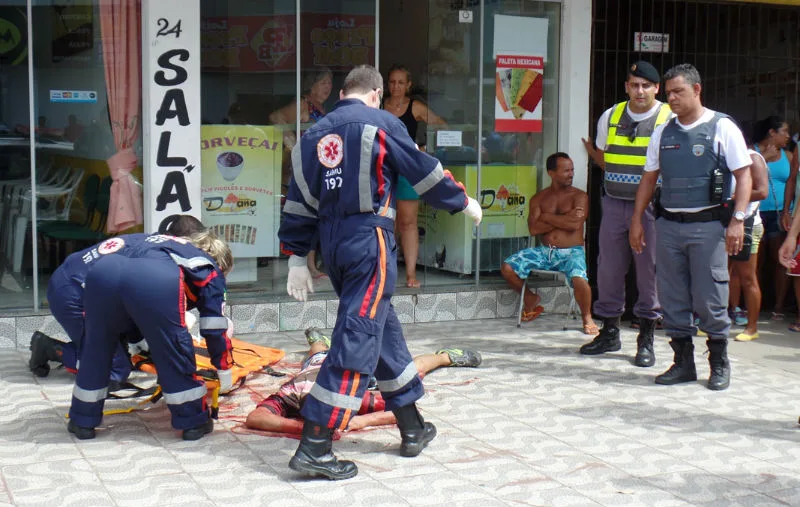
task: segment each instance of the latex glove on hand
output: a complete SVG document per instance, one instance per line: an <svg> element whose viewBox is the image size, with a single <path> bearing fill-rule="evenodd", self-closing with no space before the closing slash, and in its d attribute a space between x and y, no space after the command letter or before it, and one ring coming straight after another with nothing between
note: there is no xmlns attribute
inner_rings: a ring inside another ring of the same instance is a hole
<svg viewBox="0 0 800 507"><path fill-rule="evenodd" d="M143 338L136 342L128 342L127 347L128 352L132 357L137 355L145 357L149 355L149 345L145 339Z"/></svg>
<svg viewBox="0 0 800 507"><path fill-rule="evenodd" d="M482 209L478 201L471 197L468 197L468 205L461 211L466 215L472 218L476 226L479 225L482 219Z"/></svg>
<svg viewBox="0 0 800 507"><path fill-rule="evenodd" d="M232 371L229 369L225 370L218 370L217 373L220 385L220 394L227 394L233 390Z"/></svg>
<svg viewBox="0 0 800 507"><path fill-rule="evenodd" d="M291 255L288 262L289 270L287 284L287 293L298 301L306 302L308 293L313 293L313 280L307 265L306 258L293 255Z"/></svg>

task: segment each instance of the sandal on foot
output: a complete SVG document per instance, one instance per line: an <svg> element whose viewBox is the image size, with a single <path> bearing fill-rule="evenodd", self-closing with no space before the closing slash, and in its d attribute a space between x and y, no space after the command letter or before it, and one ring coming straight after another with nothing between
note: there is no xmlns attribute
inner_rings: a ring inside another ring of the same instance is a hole
<svg viewBox="0 0 800 507"><path fill-rule="evenodd" d="M411 279L407 280L407 287L410 288L419 288L421 287L421 283L416 279Z"/></svg>
<svg viewBox="0 0 800 507"><path fill-rule="evenodd" d="M780 321L784 320L785 316L785 314L780 312L772 312L771 316L771 320L774 321Z"/></svg>
<svg viewBox="0 0 800 507"><path fill-rule="evenodd" d="M583 327L583 334L591 336L595 336L599 334L599 327L595 324L584 324Z"/></svg>
<svg viewBox="0 0 800 507"><path fill-rule="evenodd" d="M539 305L541 306L537 306L532 310L527 310L523 309L521 318L521 322L529 322L534 320L539 317L544 310L543 306Z"/></svg>
<svg viewBox="0 0 800 507"><path fill-rule="evenodd" d="M794 332L800 332L800 322L793 322L788 328L789 331Z"/></svg>
<svg viewBox="0 0 800 507"><path fill-rule="evenodd" d="M734 339L736 340L734 341L750 341L755 340L759 338L759 332L756 332L752 334L750 334L742 332L737 335Z"/></svg>

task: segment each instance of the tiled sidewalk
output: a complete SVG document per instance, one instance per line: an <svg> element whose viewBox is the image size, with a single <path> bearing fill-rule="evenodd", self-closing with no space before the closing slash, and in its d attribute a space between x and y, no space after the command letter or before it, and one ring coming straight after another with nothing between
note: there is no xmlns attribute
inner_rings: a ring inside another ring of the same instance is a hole
<svg viewBox="0 0 800 507"><path fill-rule="evenodd" d="M418 459L398 456L399 435L394 427L347 434L334 444L339 457L356 460L361 473L354 479L338 483L300 478L286 467L298 441L247 432L241 422L249 409L284 379L261 375L224 402L215 432L198 442L183 442L170 427L164 401L146 411L106 417L95 441L78 441L67 433L64 416L69 404L72 377L60 369L45 379L34 379L26 367L28 351L0 348L0 392L4 393L0 421L0 505L195 505L355 505L576 505L672 506L677 505L800 505L800 378L796 369L800 340L772 324L756 343L731 343L733 378L730 390L712 393L703 386L708 373L704 341L695 340L699 382L670 387L653 385L653 377L670 365L671 353L664 337L657 339L657 365L646 370L629 363L635 347L635 332L625 329L622 352L603 357L582 357L576 351L585 338L577 331L560 332L561 316L544 316L518 330L511 319L406 325L410 350L417 355L453 344L480 350L485 362L479 369L445 368L426 377L427 396L419 403L425 417L436 424L440 434ZM301 331L239 337L287 349L287 359L276 368L291 371L306 347Z"/></svg>

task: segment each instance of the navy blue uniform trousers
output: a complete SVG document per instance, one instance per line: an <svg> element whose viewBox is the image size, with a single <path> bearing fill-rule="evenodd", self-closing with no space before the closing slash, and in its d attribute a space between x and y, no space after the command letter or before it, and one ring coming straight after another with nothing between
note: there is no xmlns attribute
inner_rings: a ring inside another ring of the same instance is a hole
<svg viewBox="0 0 800 507"><path fill-rule="evenodd" d="M129 258L112 254L99 259L87 278L84 296L86 331L80 359L81 365L77 376L69 416L81 427L95 427L100 424L113 356L119 341L119 336L137 327L148 340L151 357L158 372L159 381L172 416L172 426L177 429L191 428L204 423L208 417L205 399L207 391L204 382L195 376L196 366L193 339L184 325L185 300L182 271L173 261L167 260Z"/></svg>
<svg viewBox="0 0 800 507"><path fill-rule="evenodd" d="M331 338L331 348L301 411L303 417L326 427L345 429L352 416L357 415L371 375L375 375L388 410L408 405L422 397L424 389L402 333L402 328L391 303L391 298L397 277L396 248L392 223L389 219L368 215L355 215L342 220L322 220L319 225L322 255L339 300L337 319Z"/></svg>
<svg viewBox="0 0 800 507"><path fill-rule="evenodd" d="M56 270L48 285L47 299L51 312L56 320L66 332L72 342L62 344L62 362L65 367L73 372L79 369L78 359L85 331L84 318L83 289L78 282ZM124 347L120 343L114 356L110 379L119 382L126 381L131 371L131 361Z"/></svg>

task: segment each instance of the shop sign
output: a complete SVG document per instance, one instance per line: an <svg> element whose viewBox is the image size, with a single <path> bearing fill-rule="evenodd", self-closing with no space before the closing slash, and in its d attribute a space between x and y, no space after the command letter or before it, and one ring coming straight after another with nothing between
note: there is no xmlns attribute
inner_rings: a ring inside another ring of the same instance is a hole
<svg viewBox="0 0 800 507"><path fill-rule="evenodd" d="M542 106L544 57L539 55L514 55L498 54L496 58L495 132L542 132Z"/></svg>
<svg viewBox="0 0 800 507"><path fill-rule="evenodd" d="M12 7L5 7L0 7L0 64L9 65L17 65L23 63L27 55L27 18L24 8Z"/></svg>
<svg viewBox="0 0 800 507"><path fill-rule="evenodd" d="M145 227L149 230L155 229L162 219L173 214L190 214L200 218L200 200L201 172L198 168L200 163L200 65L199 42L199 2L187 2L180 0L145 0L142 5L143 93L145 184Z"/></svg>
<svg viewBox="0 0 800 507"><path fill-rule="evenodd" d="M634 43L634 51L657 53L665 53L669 52L669 34L665 33L641 32L635 32Z"/></svg>
<svg viewBox="0 0 800 507"><path fill-rule="evenodd" d="M273 126L231 125L204 125L201 130L202 196L202 222L229 244L235 257L273 257L279 255L277 235L280 217L282 142L282 131Z"/></svg>
<svg viewBox="0 0 800 507"><path fill-rule="evenodd" d="M294 71L296 67L296 19L294 15L267 16L213 17L203 18L201 29L202 67L204 71L259 72ZM301 61L304 68L315 67L327 67L333 70L349 70L357 65L373 63L375 58L374 16L341 14L303 13L301 17Z"/></svg>

